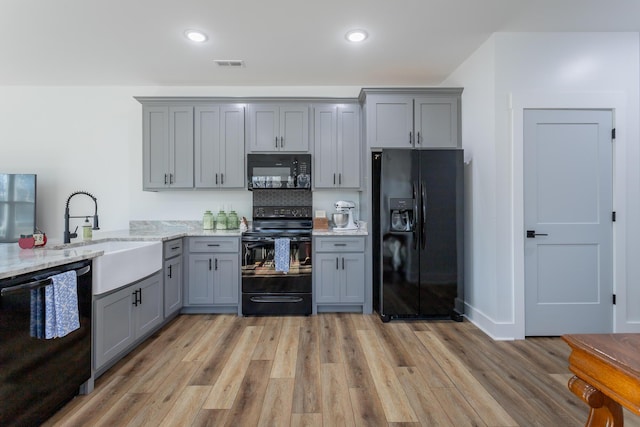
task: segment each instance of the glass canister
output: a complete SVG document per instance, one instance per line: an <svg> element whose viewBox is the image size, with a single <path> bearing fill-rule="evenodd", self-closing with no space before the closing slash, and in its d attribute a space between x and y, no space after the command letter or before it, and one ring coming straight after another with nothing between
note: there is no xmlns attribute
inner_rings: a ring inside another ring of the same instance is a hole
<svg viewBox="0 0 640 427"><path fill-rule="evenodd" d="M223 210L220 210L216 218L216 229L219 230L226 230L227 228L227 216Z"/></svg>
<svg viewBox="0 0 640 427"><path fill-rule="evenodd" d="M213 230L214 228L214 217L211 211L209 210L208 210L204 212L203 219L203 230Z"/></svg>
<svg viewBox="0 0 640 427"><path fill-rule="evenodd" d="M232 210L228 215L227 218L227 228L230 229L234 229L234 230L239 228L239 220L238 216L236 212Z"/></svg>

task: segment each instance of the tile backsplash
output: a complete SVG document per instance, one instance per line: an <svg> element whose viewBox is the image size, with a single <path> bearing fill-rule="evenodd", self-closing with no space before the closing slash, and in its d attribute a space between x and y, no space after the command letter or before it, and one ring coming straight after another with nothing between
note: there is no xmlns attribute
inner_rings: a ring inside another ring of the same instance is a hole
<svg viewBox="0 0 640 427"><path fill-rule="evenodd" d="M253 189L253 206L312 206L313 202L313 192L306 190L271 190L267 189L257 190Z"/></svg>

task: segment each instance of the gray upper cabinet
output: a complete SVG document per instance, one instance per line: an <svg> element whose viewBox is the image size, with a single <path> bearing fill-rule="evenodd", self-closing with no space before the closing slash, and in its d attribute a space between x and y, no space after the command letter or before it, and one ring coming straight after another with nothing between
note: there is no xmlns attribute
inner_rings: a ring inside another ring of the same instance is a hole
<svg viewBox="0 0 640 427"><path fill-rule="evenodd" d="M454 97L444 97L434 96L432 97L422 96L414 98L414 142L416 148L455 148L459 147L458 116L458 99Z"/></svg>
<svg viewBox="0 0 640 427"><path fill-rule="evenodd" d="M247 146L249 152L263 152L284 151L307 152L309 148L309 108L307 104L287 104L257 103L248 105L249 118L248 123L249 134Z"/></svg>
<svg viewBox="0 0 640 427"><path fill-rule="evenodd" d="M314 188L360 188L361 182L361 171L360 166L361 162L360 125L359 105L335 105L331 104L323 105L314 105Z"/></svg>
<svg viewBox="0 0 640 427"><path fill-rule="evenodd" d="M143 113L143 190L150 190L192 188L194 183L193 166L193 106L158 106L144 105Z"/></svg>
<svg viewBox="0 0 640 427"><path fill-rule="evenodd" d="M457 148L461 146L460 127L460 106L462 89L457 88L395 89L363 89L360 99L365 100L367 140L369 148Z"/></svg>
<svg viewBox="0 0 640 427"><path fill-rule="evenodd" d="M194 136L195 154L195 188L243 188L245 180L244 165L245 131L244 106L232 105L209 105L195 107L195 132Z"/></svg>

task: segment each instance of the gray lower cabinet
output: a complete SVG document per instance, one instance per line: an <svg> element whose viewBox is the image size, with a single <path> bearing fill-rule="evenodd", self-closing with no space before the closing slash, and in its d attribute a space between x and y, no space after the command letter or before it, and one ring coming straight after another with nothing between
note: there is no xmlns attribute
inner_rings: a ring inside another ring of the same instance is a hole
<svg viewBox="0 0 640 427"><path fill-rule="evenodd" d="M167 189L179 189L190 188L194 187L193 158L194 149L193 140L193 106L175 106L143 105L143 189L153 191Z"/></svg>
<svg viewBox="0 0 640 427"><path fill-rule="evenodd" d="M109 363L122 356L124 352L131 349L132 345L142 339L160 325L164 319L163 314L163 285L162 275L160 271L153 275L118 290L103 297L97 297L94 303L94 358L94 367L96 372L100 372L101 368L108 367Z"/></svg>
<svg viewBox="0 0 640 427"><path fill-rule="evenodd" d="M316 307L316 311L363 311L365 300L365 242L364 237L326 237L314 237L314 300Z"/></svg>
<svg viewBox="0 0 640 427"><path fill-rule="evenodd" d="M164 252L164 318L166 319L179 311L182 307L182 243L182 239L175 239L164 243L163 254Z"/></svg>
<svg viewBox="0 0 640 427"><path fill-rule="evenodd" d="M188 239L189 243L188 268L186 286L186 298L184 312L238 312L240 288L240 237L193 237Z"/></svg>
<svg viewBox="0 0 640 427"><path fill-rule="evenodd" d="M366 114L366 133L369 148L461 148L460 119L460 109L462 88L383 89L363 89L360 98L364 103Z"/></svg>
<svg viewBox="0 0 640 427"><path fill-rule="evenodd" d="M358 105L342 104L338 105L330 104L319 104L314 106L314 185L315 189L326 188L351 188L358 189L361 185L361 170L360 166L362 154L360 139L360 117Z"/></svg>
<svg viewBox="0 0 640 427"><path fill-rule="evenodd" d="M299 152L309 152L309 108L307 103L291 104L267 103L257 103L248 105L248 132L247 151L254 152L292 151Z"/></svg>

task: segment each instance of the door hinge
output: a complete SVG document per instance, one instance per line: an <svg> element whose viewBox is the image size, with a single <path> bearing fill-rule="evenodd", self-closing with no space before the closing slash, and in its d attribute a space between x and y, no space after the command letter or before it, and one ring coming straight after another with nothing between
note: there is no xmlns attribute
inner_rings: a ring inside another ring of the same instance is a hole
<svg viewBox="0 0 640 427"><path fill-rule="evenodd" d="M611 132L611 138L615 140L616 138L616 130L614 127Z"/></svg>
<svg viewBox="0 0 640 427"><path fill-rule="evenodd" d="M614 306L615 304L616 306L616 294L613 294L612 302Z"/></svg>
<svg viewBox="0 0 640 427"><path fill-rule="evenodd" d="M614 210L612 213L612 222L616 222L616 213Z"/></svg>

